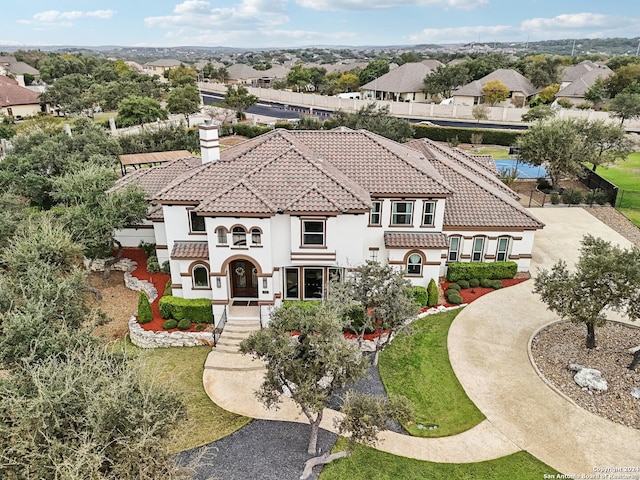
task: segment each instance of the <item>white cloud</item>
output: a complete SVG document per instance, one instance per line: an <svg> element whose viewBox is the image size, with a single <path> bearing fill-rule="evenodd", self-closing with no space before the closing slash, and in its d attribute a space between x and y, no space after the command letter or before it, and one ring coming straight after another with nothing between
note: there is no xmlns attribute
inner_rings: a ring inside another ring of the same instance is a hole
<svg viewBox="0 0 640 480"><path fill-rule="evenodd" d="M479 26L457 27L434 29L426 29L409 37L412 42L419 43L466 43L476 41L485 42L489 42L510 36L518 33L518 29L511 26L503 25L497 25L495 26Z"/></svg>
<svg viewBox="0 0 640 480"><path fill-rule="evenodd" d="M212 6L211 2L203 0L187 0L175 6L172 15L149 17L144 19L146 25L150 27L195 29L202 31L217 30L255 29L261 27L280 25L286 23L289 19L286 13L285 6L286 0L242 0L237 4L231 7L220 8Z"/></svg>
<svg viewBox="0 0 640 480"><path fill-rule="evenodd" d="M32 19L28 20L19 20L19 23L29 25L33 25L36 27L50 27L54 26L58 27L62 26L67 27L73 25L71 21L86 18L110 19L117 13L113 10L78 11L63 12L56 10L51 10L47 11L39 12L33 15Z"/></svg>
<svg viewBox="0 0 640 480"><path fill-rule="evenodd" d="M389 9L403 7L435 7L465 9L471 9L479 7L488 3L488 0L296 0L297 3L303 7L318 10L331 10L333 11Z"/></svg>
<svg viewBox="0 0 640 480"><path fill-rule="evenodd" d="M520 27L525 30L551 30L559 28L566 29L603 28L615 28L623 24L635 23L633 19L607 15L590 13L577 13L573 14L564 14L551 18L535 18L523 21Z"/></svg>

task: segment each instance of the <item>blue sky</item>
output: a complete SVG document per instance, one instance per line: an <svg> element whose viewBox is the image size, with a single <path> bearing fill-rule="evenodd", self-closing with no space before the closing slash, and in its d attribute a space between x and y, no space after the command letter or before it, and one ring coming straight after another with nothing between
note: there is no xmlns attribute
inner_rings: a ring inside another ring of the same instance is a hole
<svg viewBox="0 0 640 480"><path fill-rule="evenodd" d="M496 41L519 42L564 38L633 37L640 36L640 2L636 0L581 0L252 0L33 0L25 1L5 0L1 12L0 46L33 45L77 45L176 46L189 45L245 47L290 47L314 45L400 45L426 43L492 42Z"/></svg>

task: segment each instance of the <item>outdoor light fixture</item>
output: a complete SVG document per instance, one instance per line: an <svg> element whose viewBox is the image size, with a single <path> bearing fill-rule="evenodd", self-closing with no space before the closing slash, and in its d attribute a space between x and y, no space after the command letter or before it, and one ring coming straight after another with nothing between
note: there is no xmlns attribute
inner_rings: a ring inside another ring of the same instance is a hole
<svg viewBox="0 0 640 480"><path fill-rule="evenodd" d="M266 289L268 288L268 283L266 278L263 278L262 284L263 282L263 287L261 288Z"/></svg>
<svg viewBox="0 0 640 480"><path fill-rule="evenodd" d="M221 288L221 281L220 277L216 277L216 286L217 288Z"/></svg>

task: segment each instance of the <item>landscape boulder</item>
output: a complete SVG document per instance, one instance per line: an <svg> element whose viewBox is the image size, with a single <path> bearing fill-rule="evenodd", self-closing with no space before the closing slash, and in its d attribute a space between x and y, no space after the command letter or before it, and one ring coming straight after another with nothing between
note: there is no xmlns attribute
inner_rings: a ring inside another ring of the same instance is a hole
<svg viewBox="0 0 640 480"><path fill-rule="evenodd" d="M580 387L596 391L608 391L608 386L607 381L602 376L601 372L595 369L589 368L576 364L569 364L568 368L572 371L575 371L574 380Z"/></svg>

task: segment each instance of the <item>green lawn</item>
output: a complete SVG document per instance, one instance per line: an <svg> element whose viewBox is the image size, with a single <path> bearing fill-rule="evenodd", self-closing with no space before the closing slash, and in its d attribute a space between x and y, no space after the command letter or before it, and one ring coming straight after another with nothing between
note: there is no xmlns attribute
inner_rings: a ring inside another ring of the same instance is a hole
<svg viewBox="0 0 640 480"><path fill-rule="evenodd" d="M321 480L383 480L392 479L415 480L433 479L464 480L474 479L491 480L515 479L522 480L541 480L545 474L554 475L559 473L526 452L522 451L502 458L484 462L464 464L436 463L416 460L394 455L359 445L349 457L335 461L325 466L319 478ZM344 450L346 446L344 440L340 440L336 446L335 451Z"/></svg>
<svg viewBox="0 0 640 480"><path fill-rule="evenodd" d="M485 418L467 396L454 373L449 361L447 346L447 339L449 328L453 320L461 310L454 310L447 312L427 316L414 322L411 333L399 335L381 354L379 365L380 374L387 390L391 394L405 395L413 406L415 415L412 425L405 426L412 435L424 437L439 437L452 435L468 430L481 422ZM435 424L439 428L432 430L418 428L418 424L426 425Z"/></svg>
<svg viewBox="0 0 640 480"><path fill-rule="evenodd" d="M614 165L598 167L596 172L603 177L616 185L620 189L617 200L617 206L620 211L636 225L640 226L640 153L632 153L623 162L618 162Z"/></svg>
<svg viewBox="0 0 640 480"><path fill-rule="evenodd" d="M95 123L104 122L104 121L108 121L110 117L116 118L118 112L116 111L105 111L107 112L103 112L94 114L94 118L93 119Z"/></svg>
<svg viewBox="0 0 640 480"><path fill-rule="evenodd" d="M492 155L496 159L509 159L514 157L509 155L509 147L502 147L496 146L494 147L484 147L470 153L477 155Z"/></svg>
<svg viewBox="0 0 640 480"><path fill-rule="evenodd" d="M125 345L127 352L136 355L142 362L151 377L162 384L180 393L187 407L188 420L180 425L176 440L172 448L172 454L204 445L229 435L250 422L251 419L237 415L222 409L209 399L204 390L202 378L205 359L212 348L206 346L196 347L141 349L133 345L127 339L126 344L119 342L118 346Z"/></svg>

